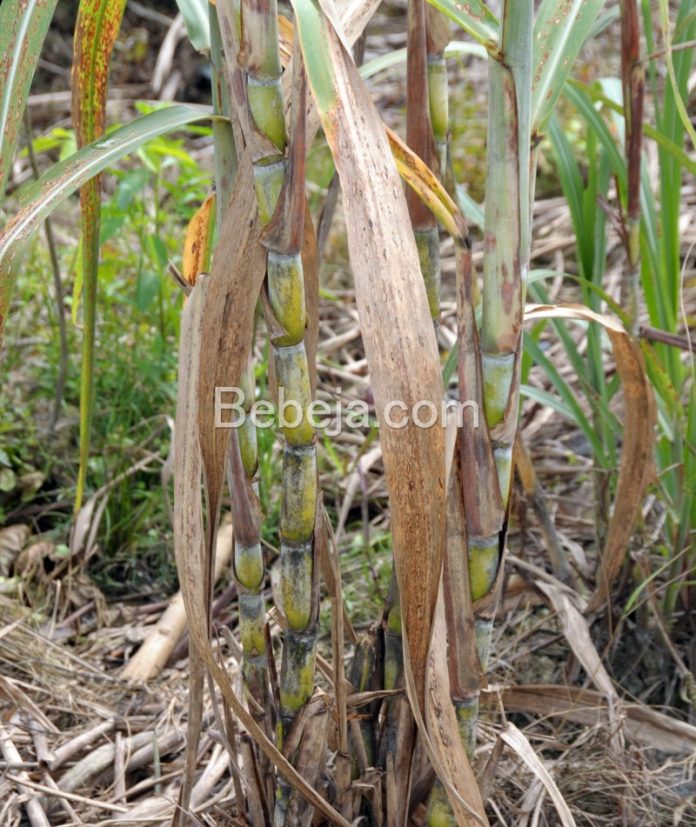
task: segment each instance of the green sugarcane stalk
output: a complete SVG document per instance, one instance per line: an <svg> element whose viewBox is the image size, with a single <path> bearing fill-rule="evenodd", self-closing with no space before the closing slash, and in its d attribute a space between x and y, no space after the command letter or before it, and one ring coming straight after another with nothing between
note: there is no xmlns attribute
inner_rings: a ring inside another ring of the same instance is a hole
<svg viewBox="0 0 696 827"><path fill-rule="evenodd" d="M449 659L451 695L464 748L473 760L479 706L480 676L487 668L510 488L513 449L518 417L520 350L525 289L531 235L530 172L532 168L530 119L533 0L503 2L500 50L489 58L488 135L481 337L475 323L475 280L468 241L456 244L458 310L460 399L483 400L486 422L483 430L460 435L457 462L461 463L462 502L448 497L448 550L445 558L444 589L450 650ZM427 821L432 826L456 824L448 801L436 784L432 794ZM465 620L473 617L474 639ZM461 515L455 506L464 506Z"/></svg>
<svg viewBox="0 0 696 827"><path fill-rule="evenodd" d="M518 376L523 309L530 249L530 170L531 142L530 127L533 2L515 3L504 2L500 54L489 63L488 159L487 163L481 351L484 385L486 419L492 434L503 508L507 506L511 479L512 453L517 422ZM471 581L485 590L490 578L477 566Z"/></svg>
<svg viewBox="0 0 696 827"><path fill-rule="evenodd" d="M427 20L427 55L428 97L430 116L438 161L440 178L451 191L450 182L451 163L449 145L449 97L448 74L445 53L445 49L449 41L449 21L440 11L429 5L426 10Z"/></svg>
<svg viewBox="0 0 696 827"><path fill-rule="evenodd" d="M531 118L533 1L515 2L507 0L502 7L501 53L489 61L488 136L481 341L481 361L486 419L491 436L500 494L499 522L502 527L510 493L513 449L518 417L520 351L524 304L531 238L530 206ZM468 535L469 570L472 600L475 604L489 595L496 581L502 544L499 534ZM482 667L488 662L492 624L489 618L476 617L476 644Z"/></svg>
<svg viewBox="0 0 696 827"><path fill-rule="evenodd" d="M267 251L267 285L269 305L274 317L270 335L281 410L284 401L293 406L282 427L285 443L283 457L280 533L281 587L284 611L288 626L284 639L280 680L280 720L277 734L280 745L297 715L313 693L317 631L317 603L314 580L314 527L316 515L317 473L315 434L306 414L313 399L304 338L306 319L303 268L301 254L301 233L290 233L284 244L272 232L265 240ZM278 41L277 6L275 0L262 4L252 0L241 0L241 44L246 63L247 100L254 127L263 137L265 150L256 154L253 165L259 216L262 227L268 227L273 219L284 184L292 180L291 160L286 158L287 136L281 80L282 69ZM282 780L278 785L274 824L285 824L290 790Z"/></svg>

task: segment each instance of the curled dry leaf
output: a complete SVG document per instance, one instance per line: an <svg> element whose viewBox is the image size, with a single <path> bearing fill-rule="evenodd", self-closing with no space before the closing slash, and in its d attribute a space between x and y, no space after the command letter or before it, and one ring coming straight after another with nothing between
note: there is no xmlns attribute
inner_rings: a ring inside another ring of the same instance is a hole
<svg viewBox="0 0 696 827"><path fill-rule="evenodd" d="M588 607L589 612L597 611L609 597L611 587L622 566L646 487L653 476L653 451L655 439L655 402L652 388L646 374L642 353L639 346L628 334L618 321L592 311L582 305L568 304L555 306L543 305L528 306L525 316L526 321L549 319L581 320L599 324L606 330L611 342L617 369L622 382L625 402L624 436L614 510L609 526L606 542L599 561L596 582L597 590Z"/></svg>
<svg viewBox="0 0 696 827"><path fill-rule="evenodd" d="M440 580L444 534L445 478L444 428L418 429L410 422L403 428L390 427L385 415L389 401L400 400L410 409L417 401L428 400L438 408L444 393L432 323L403 191L381 120L353 62L331 20L313 0L294 0L294 8L310 86L341 181L346 218L349 249L364 343L373 387L390 502L395 566L399 583L404 645L404 671L409 699L431 763L445 785L462 824L487 823L474 779L461 774L469 766L462 749L461 762L453 767L451 746L459 741L454 717L430 739L424 718L430 711L436 718L451 706L447 689L438 683L442 676L439 662L435 670L435 690L425 689L432 622Z"/></svg>
<svg viewBox="0 0 696 827"><path fill-rule="evenodd" d="M208 513L213 524L217 519L226 459L229 428L215 428L215 387L238 387L251 349L254 312L265 274L265 252L259 243L259 227L251 163L246 154L241 159L229 201L225 209L209 285L205 297L203 340L195 373L198 378L198 391L200 402L198 410L199 435L205 473ZM213 536L209 531L207 548L212 549Z"/></svg>

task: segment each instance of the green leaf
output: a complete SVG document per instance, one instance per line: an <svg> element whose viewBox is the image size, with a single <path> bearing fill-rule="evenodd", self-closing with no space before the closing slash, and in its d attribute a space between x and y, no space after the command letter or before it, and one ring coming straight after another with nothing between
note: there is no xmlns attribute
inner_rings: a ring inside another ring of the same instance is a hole
<svg viewBox="0 0 696 827"><path fill-rule="evenodd" d="M556 0L543 0L537 15L534 28L533 82L531 122L533 131L542 131L581 48L592 30L598 16L605 4L605 0L572 0L572 2L560 3Z"/></svg>
<svg viewBox="0 0 696 827"><path fill-rule="evenodd" d="M602 467L608 467L608 461L602 444L592 424L578 402L574 391L539 345L529 334L525 332L524 337L525 350L529 352L539 366L543 368L568 411L571 418L583 432L595 453L598 461ZM527 389L523 389L523 393L530 395ZM557 406L551 405L554 409L559 410Z"/></svg>
<svg viewBox="0 0 696 827"><path fill-rule="evenodd" d="M196 50L205 53L209 53L211 43L209 19L208 0L177 0L177 4L184 20L189 39Z"/></svg>
<svg viewBox="0 0 696 827"><path fill-rule="evenodd" d="M668 153L675 161L696 176L696 159L671 140L667 134L646 122L643 126L644 135L652 140ZM590 86L571 78L570 85L581 91L594 101L602 103L605 107L613 112L623 116L624 112L623 107L610 99L597 86Z"/></svg>
<svg viewBox="0 0 696 827"><path fill-rule="evenodd" d="M482 0L468 0L464 2L457 0L428 0L429 3L462 28L490 52L496 51L498 46L499 28L499 22L495 16Z"/></svg>
<svg viewBox="0 0 696 827"><path fill-rule="evenodd" d="M574 105L590 126L605 149L613 171L619 180L623 192L626 182L626 172L625 163L606 122L594 106L592 100L584 91L569 85L565 89L565 96Z"/></svg>
<svg viewBox="0 0 696 827"><path fill-rule="evenodd" d="M14 153L28 95L45 37L58 0L2 0L0 7L0 198L4 193L8 174Z"/></svg>
<svg viewBox="0 0 696 827"><path fill-rule="evenodd" d="M682 97L672 55L672 40L670 31L669 10L669 0L659 0L659 13L663 39L665 46L665 60L671 85L677 112L684 128L689 135L693 146L696 148L696 131L692 125L685 103Z"/></svg>
<svg viewBox="0 0 696 827"><path fill-rule="evenodd" d="M406 65L406 49L402 48L388 52L363 64L359 69L361 75L364 79L368 79L397 65ZM446 58L469 56L485 59L489 56L487 50L479 44L475 44L459 41L453 41L446 46L444 54Z"/></svg>
<svg viewBox="0 0 696 827"><path fill-rule="evenodd" d="M136 150L150 139L198 121L209 120L212 116L209 108L184 104L180 104L160 109L150 114L138 118L78 151L64 161L53 166L25 191L20 209L0 232L0 333L3 326L11 295L14 278L19 263L21 242L26 241L39 224L84 184L111 164Z"/></svg>
<svg viewBox="0 0 696 827"><path fill-rule="evenodd" d="M483 230L485 220L483 206L478 204L467 192L463 185L457 184L455 193L457 204L467 220L473 223Z"/></svg>
<svg viewBox="0 0 696 827"><path fill-rule="evenodd" d="M574 422L575 418L569 407L563 403L560 399L549 392L531 385L523 384L520 387L520 392L522 396L540 404L553 410L572 422Z"/></svg>

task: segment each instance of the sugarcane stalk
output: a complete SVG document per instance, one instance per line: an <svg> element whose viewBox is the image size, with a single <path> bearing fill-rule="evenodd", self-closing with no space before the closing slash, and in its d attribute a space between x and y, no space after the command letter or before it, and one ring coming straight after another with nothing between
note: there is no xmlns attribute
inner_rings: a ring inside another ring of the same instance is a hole
<svg viewBox="0 0 696 827"><path fill-rule="evenodd" d="M407 63L407 144L429 167L433 167L433 128L430 117L429 96L429 81L425 1L421 0L409 0L408 10ZM426 290L431 315L435 323L440 319L440 287L441 275L438 227L434 215L410 187L406 194L407 202ZM441 100L437 103L441 108Z"/></svg>
<svg viewBox="0 0 696 827"><path fill-rule="evenodd" d="M629 317L628 327L631 334L636 336L638 324L638 306L641 262L640 251L640 194L644 89L645 82L643 65L640 59L640 35L638 10L636 0L621 0L621 68L625 121L625 153L627 168L627 200L624 218L626 256L625 275L622 282L621 295L622 303Z"/></svg>
<svg viewBox="0 0 696 827"><path fill-rule="evenodd" d="M241 49L246 69L246 93L253 129L258 134L252 163L258 207L267 252L267 304L274 318L269 326L280 411L286 414L281 423L284 440L280 534L281 588L284 611L288 626L284 639L280 679L280 718L277 735L281 746L296 717L308 701L314 689L318 605L314 579L314 531L317 495L317 472L315 434L306 414L313 397L304 339L306 316L301 244L304 213L304 128L296 130L294 152L287 156L288 139L281 82L282 69L278 41L277 2L241 1ZM283 781L278 785L274 823L286 823L289 789ZM298 91L297 124L304 120L304 95ZM295 67L301 66L299 52L295 53ZM286 194L281 204L281 189Z"/></svg>
<svg viewBox="0 0 696 827"><path fill-rule="evenodd" d="M380 688L381 684L378 673L378 665L380 658L377 626L373 626L366 634L361 637L356 645L351 666L350 677L351 683L359 693ZM354 762L353 773L355 777L358 773L359 763L357 756L359 750L363 752L367 767L375 766L376 752L376 737L375 724L379 706L379 702L375 702L370 706L368 714L360 717L359 724L360 739L363 747L353 744L353 756Z"/></svg>
<svg viewBox="0 0 696 827"><path fill-rule="evenodd" d="M485 422L476 428L464 423L464 432L459 434L448 499L448 529L443 581L448 632L450 692L464 749L473 760L477 726L481 674L487 669L494 613L501 576L501 563L512 470L512 455L518 416L520 352L525 287L531 234L530 220L531 136L530 131L533 0L513 3L507 0L503 3L500 49L489 56L488 138L484 246L484 267L481 331L475 323L476 283L468 238L455 242L459 344L458 372L460 401L477 400L485 409ZM436 784L432 794L427 821L432 826L456 824L448 802Z"/></svg>
<svg viewBox="0 0 696 827"><path fill-rule="evenodd" d="M498 509L493 509L493 520L479 533L467 510L469 571L476 626L476 644L482 667L487 663L492 625L491 618L476 612L476 605L490 596L496 581L503 544L501 535L510 492L513 449L518 417L520 351L524 302L531 238L530 176L531 136L530 126L532 33L534 8L532 0L515 3L505 0L502 12L501 51L489 61L488 132L482 320L480 342L484 406L498 482Z"/></svg>
<svg viewBox="0 0 696 827"><path fill-rule="evenodd" d="M487 163L481 351L486 419L492 436L503 507L507 506L510 485L513 447L517 421L518 377L523 308L528 267L531 232L530 221L530 166L531 146L530 123L533 2L515 3L504 2L500 53L489 61L488 159ZM481 581L483 589L490 578L483 576Z"/></svg>
<svg viewBox="0 0 696 827"><path fill-rule="evenodd" d="M530 175L531 137L530 125L532 32L534 7L532 0L517 3L507 0L503 5L500 53L489 61L488 144L485 220L483 296L481 334L481 359L486 419L491 438L500 495L496 533L486 530L481 536L474 531L468 533L469 574L474 605L488 596L494 586L498 572L500 552L503 546L500 535L509 498L513 449L518 416L520 353L524 301L531 239ZM482 667L487 661L492 624L490 618L476 617L476 640Z"/></svg>
<svg viewBox="0 0 696 827"><path fill-rule="evenodd" d="M440 177L451 192L451 162L449 148L449 97L448 74L445 53L445 49L450 39L450 25L448 19L438 10L428 4L426 10L428 99L430 115L439 169Z"/></svg>

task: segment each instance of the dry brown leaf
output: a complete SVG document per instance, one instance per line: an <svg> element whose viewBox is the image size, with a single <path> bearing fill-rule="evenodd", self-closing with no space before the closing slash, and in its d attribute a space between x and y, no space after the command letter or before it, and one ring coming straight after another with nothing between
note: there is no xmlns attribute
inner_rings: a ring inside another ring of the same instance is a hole
<svg viewBox="0 0 696 827"><path fill-rule="evenodd" d="M251 348L254 312L265 274L266 253L259 243L259 226L251 163L247 155L242 155L237 175L226 209L212 266L210 284L205 296L203 340L195 373L198 377L200 445L203 459L208 500L208 519L216 525L225 468L229 428L215 428L215 387L239 387ZM206 541L212 551L213 532L209 530Z"/></svg>
<svg viewBox="0 0 696 827"><path fill-rule="evenodd" d="M559 617L564 635L575 655L598 690L604 694L611 703L615 704L619 703L619 699L610 677L604 666L591 638L587 622L578 608L571 599L570 593L549 582L536 581L536 585L546 596Z"/></svg>
<svg viewBox="0 0 696 827"><path fill-rule="evenodd" d="M426 663L432 619L441 570L444 521L444 430L440 427L425 429L416 427L412 420L402 428L390 427L384 419L388 403L401 400L410 411L418 401L430 401L439 412L443 391L437 348L405 199L380 118L361 77L331 23L317 11L295 5L308 76L341 182L349 248L364 344L372 382L390 500L395 564L400 588L403 624L407 630L418 698L423 709ZM313 31L303 31L309 19L322 26L322 38L333 78L331 100L327 100L326 85L315 62L309 60L307 50L317 46Z"/></svg>
<svg viewBox="0 0 696 827"><path fill-rule="evenodd" d="M575 827L575 822L566 802L553 779L523 733L509 721L499 736L524 762L531 771L539 780L546 789L554 803L563 827Z"/></svg>
<svg viewBox="0 0 696 827"><path fill-rule="evenodd" d="M609 722L609 711L606 699L602 693L587 689L549 684L508 687L490 687L482 691L481 700L483 706L491 711L499 710L501 700L506 712L524 712L537 715L565 718L579 724L588 726L597 725L607 726ZM692 753L696 751L696 727L668 716L642 704L624 703L623 710L625 715L624 726L625 735L646 747L674 754Z"/></svg>
<svg viewBox="0 0 696 827"><path fill-rule="evenodd" d="M182 318L176 425L174 531L176 560L180 583L189 623L191 641L233 713L254 739L259 748L286 778L290 784L331 821L343 827L350 827L349 822L337 813L298 773L267 737L236 695L227 672L220 665L209 638L209 593L207 573L211 563L206 549L201 498L202 452L199 443L199 425L208 423L201 413L203 406L196 373L203 356L209 330L210 297L215 285L215 276L198 279L185 308ZM239 367L243 365L247 352L244 339L233 337L231 356ZM240 187L250 187L250 167L246 162L247 177L238 176L232 198ZM234 329L239 336L239 328L235 325ZM214 431L212 420L209 431ZM250 228L256 225L252 218ZM218 341L222 334L217 330ZM246 214L254 216L255 211Z"/></svg>
<svg viewBox="0 0 696 827"><path fill-rule="evenodd" d="M459 735L457 719L450 697L447 658L447 635L444 608L444 599L439 599L435 614L432 641L428 664L426 719L427 729L437 757L442 763L452 785L466 803L466 807L448 790L448 796L459 825L466 827L488 824L478 785Z"/></svg>
<svg viewBox="0 0 696 827"><path fill-rule="evenodd" d="M624 435L614 511L610 521L606 540L599 562L596 580L597 590L588 608L589 612L597 611L609 597L612 585L621 569L646 488L654 473L653 451L655 439L655 402L652 388L646 374L642 353L639 347L617 320L596 313L581 305L569 304L556 306L540 305L527 306L524 320L533 321L545 319L578 319L599 324L605 329L611 341L617 369L622 382L625 404Z"/></svg>

